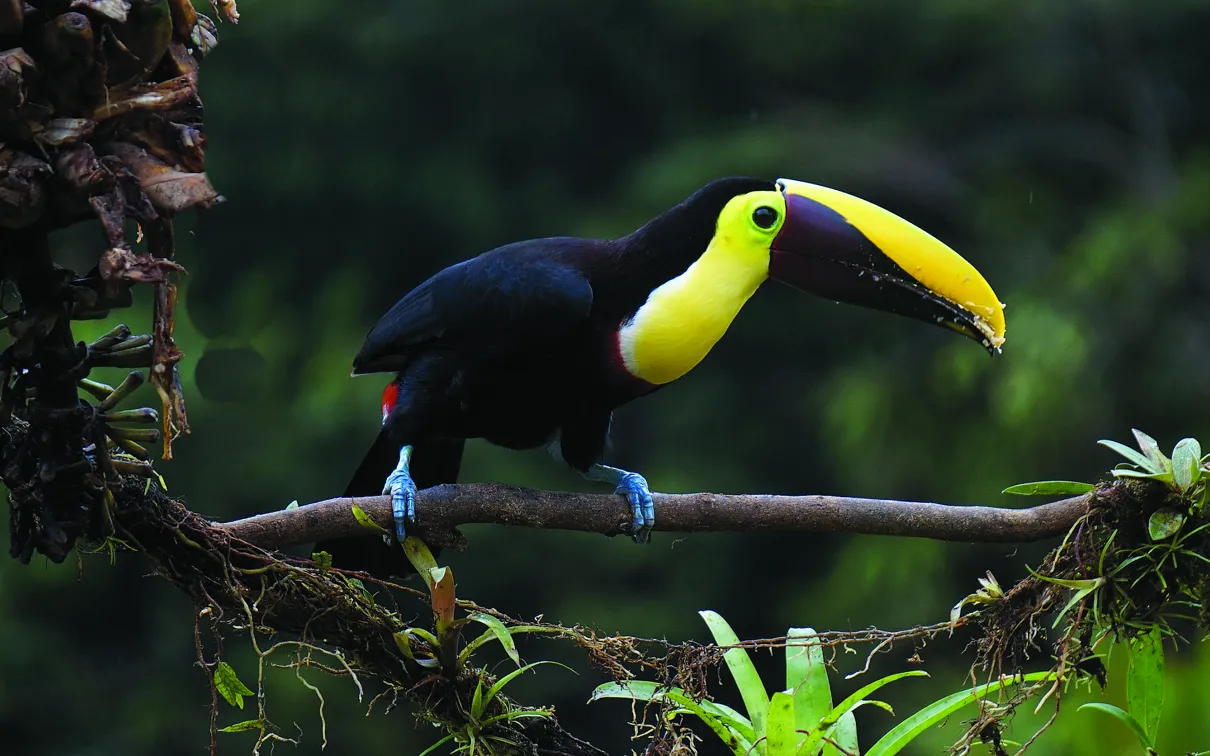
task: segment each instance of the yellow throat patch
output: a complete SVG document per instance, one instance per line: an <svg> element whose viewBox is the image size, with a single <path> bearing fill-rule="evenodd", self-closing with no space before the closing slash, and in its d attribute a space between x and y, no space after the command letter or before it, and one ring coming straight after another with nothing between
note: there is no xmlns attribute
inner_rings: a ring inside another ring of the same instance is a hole
<svg viewBox="0 0 1210 756"><path fill-rule="evenodd" d="M780 229L785 213L785 201L779 191L759 191L737 196L728 203L720 214L715 234L705 251L685 272L655 289L644 303L618 331L619 348L625 368L633 375L652 384L666 384L682 376L698 364L724 334L744 304L768 277L771 242ZM776 222L768 228L761 228L752 221L753 210L761 206L771 207L777 214Z"/></svg>

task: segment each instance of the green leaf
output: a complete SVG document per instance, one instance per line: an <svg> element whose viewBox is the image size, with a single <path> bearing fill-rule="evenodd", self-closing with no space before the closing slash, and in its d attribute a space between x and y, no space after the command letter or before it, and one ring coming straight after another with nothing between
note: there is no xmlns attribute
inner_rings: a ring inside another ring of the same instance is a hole
<svg viewBox="0 0 1210 756"><path fill-rule="evenodd" d="M1131 429L1140 449L1144 454L1158 470L1165 470L1169 460L1161 451L1156 440L1145 433L1136 429Z"/></svg>
<svg viewBox="0 0 1210 756"><path fill-rule="evenodd" d="M789 692L776 692L772 696L768 712L765 752L766 756L796 756L797 746L797 735L795 727L795 697Z"/></svg>
<svg viewBox="0 0 1210 756"><path fill-rule="evenodd" d="M1075 590L1076 592L1058 614L1052 624L1052 628L1056 627L1069 610L1077 603L1102 586L1106 582L1104 577L1077 580L1056 578L1039 574L1027 565L1025 569L1040 580Z"/></svg>
<svg viewBox="0 0 1210 756"><path fill-rule="evenodd" d="M405 633L395 632L393 638L402 655L411 660L415 660L414 653L411 648L409 635Z"/></svg>
<svg viewBox="0 0 1210 756"><path fill-rule="evenodd" d="M368 590L360 579L350 577L345 574L344 578L347 584L359 592L361 596L367 600L371 605L376 603L372 593Z"/></svg>
<svg viewBox="0 0 1210 756"><path fill-rule="evenodd" d="M265 728L264 721L259 719L252 719L239 722L222 728L217 731L227 733L251 731L259 731Z"/></svg>
<svg viewBox="0 0 1210 756"><path fill-rule="evenodd" d="M1158 628L1130 640L1127 677L1127 700L1130 713L1141 724L1150 744L1154 744L1158 731L1164 700L1164 656L1161 633Z"/></svg>
<svg viewBox="0 0 1210 756"><path fill-rule="evenodd" d="M1088 595L1093 592L1090 590L1081 590L1072 595L1072 596L1057 615L1052 623L1052 629L1057 628L1065 615L1078 603L1086 599Z"/></svg>
<svg viewBox="0 0 1210 756"><path fill-rule="evenodd" d="M481 718L486 706L483 697L484 690L483 685L484 679L482 673L480 673L472 699L471 710L471 719L476 720Z"/></svg>
<svg viewBox="0 0 1210 756"><path fill-rule="evenodd" d="M898 724L878 741L866 752L865 756L893 756L898 753L917 737L936 724L944 720L962 708L982 698L990 691L997 691L1015 682L1015 681L989 683L970 689L961 691L942 698L924 707ZM1053 679L1051 671L1024 675L1020 682L1035 682Z"/></svg>
<svg viewBox="0 0 1210 756"><path fill-rule="evenodd" d="M1178 533L1185 521L1187 515L1172 508L1163 508L1153 512L1148 521L1148 531L1151 539L1157 541L1166 539Z"/></svg>
<svg viewBox="0 0 1210 756"><path fill-rule="evenodd" d="M891 705L882 701L870 699L866 699L858 702L848 713L850 713L857 708L864 705L873 705L884 710L893 716L894 716L894 710Z"/></svg>
<svg viewBox="0 0 1210 756"><path fill-rule="evenodd" d="M752 756L755 734L749 720L730 707L707 700L695 702L681 689L673 687L664 687L649 681L629 681L623 683L613 682L602 684L593 691L589 701L614 698L643 701L670 700L701 720L738 756Z"/></svg>
<svg viewBox="0 0 1210 756"><path fill-rule="evenodd" d="M438 646L438 640L434 634L423 628L413 627L404 630L402 634L409 638L414 635L420 638L434 648Z"/></svg>
<svg viewBox="0 0 1210 756"><path fill-rule="evenodd" d="M831 729L830 736L831 743L825 743L822 752L823 756L846 756L859 753L856 722L852 709L843 715Z"/></svg>
<svg viewBox="0 0 1210 756"><path fill-rule="evenodd" d="M383 535L390 535L387 530L380 526L362 509L357 504L351 506L353 515L357 521L362 527Z"/></svg>
<svg viewBox="0 0 1210 756"><path fill-rule="evenodd" d="M488 633L497 638L511 660L520 667L519 654L516 647L515 641L507 627L497 618L488 614L478 612L470 614L470 619L485 625L488 629Z"/></svg>
<svg viewBox="0 0 1210 756"><path fill-rule="evenodd" d="M598 685L592 692L588 700L589 703L606 699L622 699L642 701L646 702L656 700L663 696L666 689L662 689L660 685L654 682L633 680L624 682L613 681Z"/></svg>
<svg viewBox="0 0 1210 756"><path fill-rule="evenodd" d="M1154 473L1164 472L1164 467L1153 464L1151 460L1139 452L1118 442L1110 440L1101 440L1097 443L1102 445L1116 452L1128 460L1133 464L1146 471Z"/></svg>
<svg viewBox="0 0 1210 756"><path fill-rule="evenodd" d="M436 646L436 640L432 634L417 628L410 628L402 632L393 633L393 637L396 644L406 661L405 666L413 663L424 669L434 669L440 666L437 660L429 657L417 658L411 646L410 639L413 634L430 641L430 645Z"/></svg>
<svg viewBox="0 0 1210 756"><path fill-rule="evenodd" d="M1118 534L1118 530L1115 528L1105 540L1099 555L1097 573L1104 575L1104 565L1105 559L1110 547Z"/></svg>
<svg viewBox="0 0 1210 756"><path fill-rule="evenodd" d="M805 731L813 729L824 715L832 708L832 697L822 648L819 644L817 635L812 628L790 628L788 632L789 642L786 647L786 685L794 697L795 729ZM799 744L807 737L803 733L798 739Z"/></svg>
<svg viewBox="0 0 1210 756"><path fill-rule="evenodd" d="M507 631L511 639L515 640L515 637L519 634L531 633L561 635L567 634L567 630L561 628L536 625L519 625L508 627ZM466 644L459 655L459 664L465 664L475 650L486 643L498 639L494 631L488 630ZM474 619L473 615L467 619Z"/></svg>
<svg viewBox="0 0 1210 756"><path fill-rule="evenodd" d="M688 708L690 703L701 708L711 715L723 720L730 727L749 739L755 737L750 721L739 712L726 705L707 700L694 702L683 689L664 686L648 681L607 682L594 689L589 702L609 698L650 701L666 698Z"/></svg>
<svg viewBox="0 0 1210 756"><path fill-rule="evenodd" d="M765 688L746 651L741 648L730 648L724 652L724 659L738 687L755 734L754 741L762 741L766 733L766 717L769 706L769 700ZM717 644L721 647L739 645L739 640L727 622L715 612L708 610L698 612L708 626Z"/></svg>
<svg viewBox="0 0 1210 756"><path fill-rule="evenodd" d="M822 646L816 640L818 636L812 628L790 628L787 635L791 642L786 646L787 688L793 691L798 746L802 745L809 733L832 708L832 696ZM830 738L832 742L824 743L823 756L839 756L858 753L858 745L856 723L852 713L848 712L833 726Z"/></svg>
<svg viewBox="0 0 1210 756"><path fill-rule="evenodd" d="M1152 741L1137 720L1127 712L1114 705L1101 702L1090 702L1082 705L1076 710L1081 711L1087 709L1103 712L1119 720L1129 727L1135 735L1142 747L1149 752L1154 753Z"/></svg>
<svg viewBox="0 0 1210 756"><path fill-rule="evenodd" d="M750 738L743 735L740 730L730 726L705 708L686 696L678 697L670 695L669 699L675 701L686 712L696 717L706 725L732 752L736 756L751 756L760 746L755 746Z"/></svg>
<svg viewBox="0 0 1210 756"><path fill-rule="evenodd" d="M490 717L482 721L482 725L486 726L499 721L513 721L521 719L534 718L549 718L553 717L553 711L542 709L536 710L528 710L510 711Z"/></svg>
<svg viewBox="0 0 1210 756"><path fill-rule="evenodd" d="M483 704L484 710L499 692L511 681L525 672L544 664L553 664L573 672L575 671L564 664L550 660L543 660L531 663L517 669L502 677L488 689L484 697Z"/></svg>
<svg viewBox="0 0 1210 756"><path fill-rule="evenodd" d="M300 508L297 500L294 500L284 508L288 511Z"/></svg>
<svg viewBox="0 0 1210 756"><path fill-rule="evenodd" d="M739 712L729 706L708 700L694 702L685 692L674 688L669 694L669 698L685 708L690 704L695 704L703 710L723 723L730 730L736 733L740 738L749 742L753 741L755 737L750 721Z"/></svg>
<svg viewBox="0 0 1210 756"><path fill-rule="evenodd" d="M821 721L829 725L835 723L843 713L860 705L877 702L865 700L866 696L891 683L909 677L928 677L928 673L922 670L912 670L886 676L864 686L853 693L836 706Z"/></svg>
<svg viewBox="0 0 1210 756"><path fill-rule="evenodd" d="M1171 484L1173 483L1173 474L1167 471L1163 472L1150 473L1132 469L1124 469L1121 468L1110 471L1112 475L1119 478L1126 477L1140 479L1149 479Z"/></svg>
<svg viewBox="0 0 1210 756"><path fill-rule="evenodd" d="M1072 481L1052 480L1017 484L1004 489L1001 493L1019 495L1077 495L1087 493L1096 487L1092 484Z"/></svg>
<svg viewBox="0 0 1210 756"><path fill-rule="evenodd" d="M326 572L332 568L333 564L332 556L326 551L312 552L312 559L316 564L321 573Z"/></svg>
<svg viewBox="0 0 1210 756"><path fill-rule="evenodd" d="M234 670L227 662L223 661L218 664L213 674L214 685L216 689L230 705L236 706L242 709L244 705L243 697L255 694L239 679Z"/></svg>
<svg viewBox="0 0 1210 756"><path fill-rule="evenodd" d="M407 536L403 542L402 547L409 561L419 575L430 575L432 571L438 567L435 559L425 543L414 536Z"/></svg>
<svg viewBox="0 0 1210 756"><path fill-rule="evenodd" d="M455 736L451 733L443 737L431 746L420 753L418 756L426 756L431 753L444 744L453 740Z"/></svg>
<svg viewBox="0 0 1210 756"><path fill-rule="evenodd" d="M433 670L441 668L441 661L435 656L439 649L439 644L435 635L427 630L414 627L405 629L402 633L393 634L394 639L405 660L405 668L414 663L425 670ZM433 654L427 654L423 657L414 656L415 650L410 643L413 636L421 639L433 650Z"/></svg>
<svg viewBox="0 0 1210 756"><path fill-rule="evenodd" d="M818 726L814 728L803 744L801 750L807 754L813 754L823 741L824 737L830 734L831 729L843 715L862 705L873 703L881 703L866 700L866 696L888 684L907 677L929 676L922 670L913 670L886 676L864 686L846 698L821 719Z"/></svg>
<svg viewBox="0 0 1210 756"><path fill-rule="evenodd" d="M1043 575L1033 570L1027 564L1026 568L1030 573L1039 579L1053 584L1077 590L1093 590L1100 587L1104 582L1104 578L1100 577L1087 579L1064 579Z"/></svg>
<svg viewBox="0 0 1210 756"><path fill-rule="evenodd" d="M1192 438L1186 438L1179 441L1173 451L1172 460L1174 481L1179 490L1183 493L1189 491L1199 480L1201 471L1200 467L1201 449L1199 442Z"/></svg>

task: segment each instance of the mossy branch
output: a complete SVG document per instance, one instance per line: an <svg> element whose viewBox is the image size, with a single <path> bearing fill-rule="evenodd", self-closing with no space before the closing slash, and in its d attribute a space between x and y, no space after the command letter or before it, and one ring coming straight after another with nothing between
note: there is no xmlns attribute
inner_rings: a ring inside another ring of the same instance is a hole
<svg viewBox="0 0 1210 756"><path fill-rule="evenodd" d="M438 722L459 722L480 671L466 666L455 680L440 674L413 675L405 666L394 635L408 629L408 622L385 603L376 602L364 585L342 570L322 568L307 560L275 554L190 511L182 502L168 496L154 480L123 474L105 484L112 500L112 532L100 546L118 542L138 551L151 560L156 574L165 578L189 595L195 606L195 616L208 618L217 637L223 626L255 635L287 634L298 639L278 642L331 650L340 655L341 664L327 671L379 682L390 693L410 702L419 715ZM0 469L11 495L10 505L21 511L39 503L30 497L39 490L30 484L39 467L31 463L30 425L11 415L0 427ZM603 752L562 729L553 715L498 723L490 733L522 745L522 751L581 756L602 756ZM503 709L523 709L500 696L497 705ZM199 660L208 668L199 637ZM262 738L272 736L272 730L262 730ZM91 536L80 545L92 545Z"/></svg>

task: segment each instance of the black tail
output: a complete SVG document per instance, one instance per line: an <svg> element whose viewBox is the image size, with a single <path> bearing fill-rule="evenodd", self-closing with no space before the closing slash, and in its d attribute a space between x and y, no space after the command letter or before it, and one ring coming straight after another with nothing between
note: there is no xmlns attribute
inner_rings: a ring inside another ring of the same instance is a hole
<svg viewBox="0 0 1210 756"><path fill-rule="evenodd" d="M393 575L402 576L414 572L399 545L387 545L379 536L369 536L362 538L343 538L316 543L315 551L326 551L332 556L334 567L361 571L384 578ZM445 483L456 483L461 464L464 445L462 440L432 440L414 445L409 470L419 490ZM384 429L378 436L364 457L342 495L350 497L380 495L386 479L398 462L399 446L390 441Z"/></svg>

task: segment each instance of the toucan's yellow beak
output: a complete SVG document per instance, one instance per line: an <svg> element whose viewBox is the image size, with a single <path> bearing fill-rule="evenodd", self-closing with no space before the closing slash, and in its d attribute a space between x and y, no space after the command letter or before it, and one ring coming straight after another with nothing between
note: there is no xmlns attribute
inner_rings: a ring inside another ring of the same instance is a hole
<svg viewBox="0 0 1210 756"><path fill-rule="evenodd" d="M825 187L782 178L777 182L787 204L784 222L771 246L770 277L827 298L890 312L948 327L981 342L991 353L997 353L1005 340L1004 306L981 274L955 251L920 228L882 208L854 196Z"/></svg>

